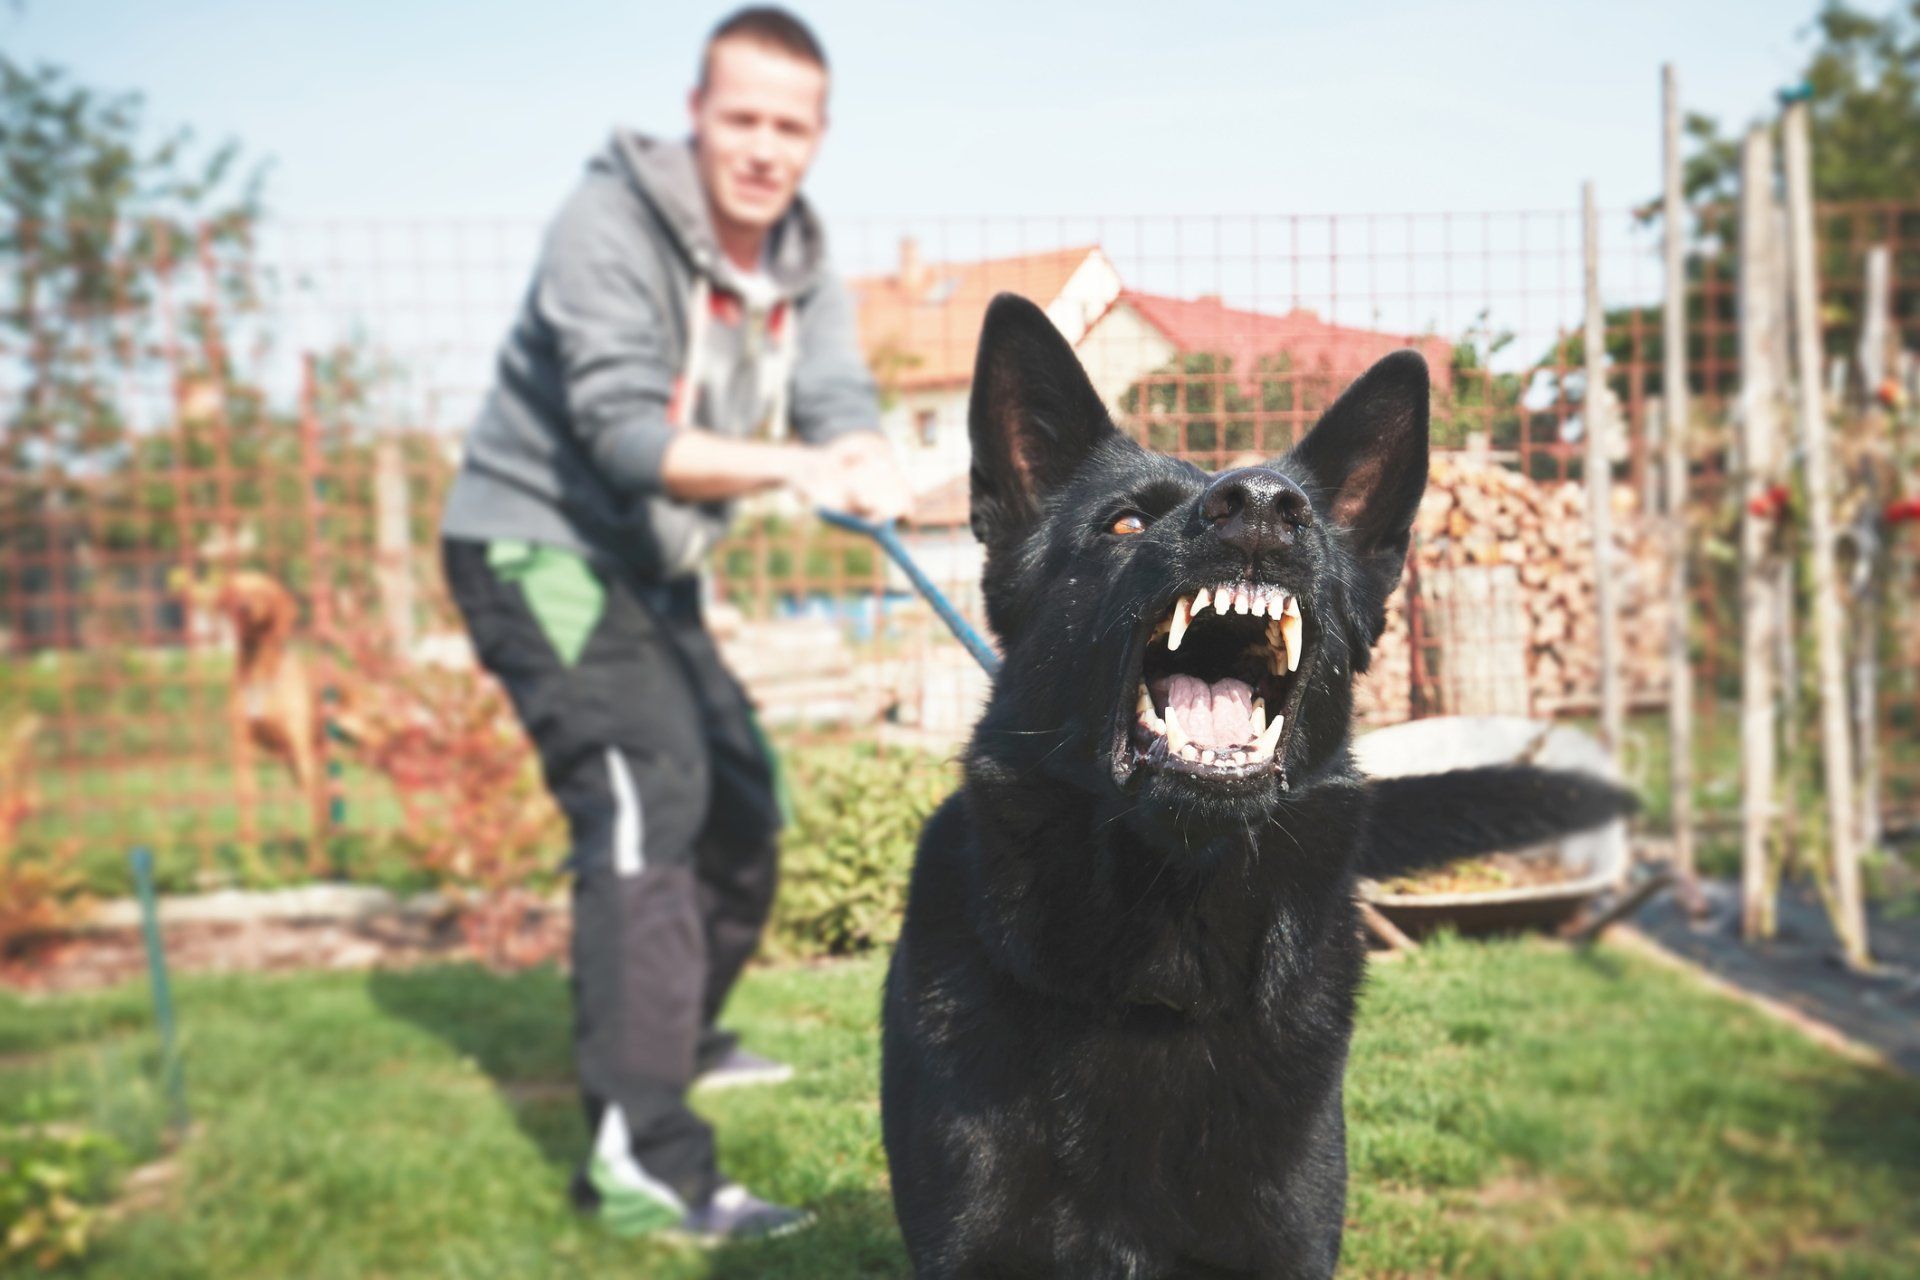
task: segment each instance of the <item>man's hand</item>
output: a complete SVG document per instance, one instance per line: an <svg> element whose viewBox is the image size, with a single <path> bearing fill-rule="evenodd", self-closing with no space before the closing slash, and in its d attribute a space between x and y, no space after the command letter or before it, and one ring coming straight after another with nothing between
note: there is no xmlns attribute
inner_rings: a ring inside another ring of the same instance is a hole
<svg viewBox="0 0 1920 1280"><path fill-rule="evenodd" d="M812 505L846 511L873 521L890 524L908 515L911 504L909 489L886 438L876 433L861 432L843 436L820 448L809 450L806 464L797 469L794 484Z"/></svg>

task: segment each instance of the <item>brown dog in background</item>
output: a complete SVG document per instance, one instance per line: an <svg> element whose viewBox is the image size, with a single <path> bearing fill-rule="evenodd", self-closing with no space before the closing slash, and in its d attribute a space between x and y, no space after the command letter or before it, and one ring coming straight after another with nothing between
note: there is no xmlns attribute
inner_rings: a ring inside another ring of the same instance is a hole
<svg viewBox="0 0 1920 1280"><path fill-rule="evenodd" d="M291 644L299 619L299 600L272 576L252 569L219 573L208 581L184 581L180 588L193 606L226 617L236 637L236 669L228 705L235 790L240 805L243 838L252 843L258 799L253 753L256 746L284 762L309 804L314 841L321 842L330 824L330 798L321 762L321 734L326 730L319 706L319 694L304 657Z"/></svg>

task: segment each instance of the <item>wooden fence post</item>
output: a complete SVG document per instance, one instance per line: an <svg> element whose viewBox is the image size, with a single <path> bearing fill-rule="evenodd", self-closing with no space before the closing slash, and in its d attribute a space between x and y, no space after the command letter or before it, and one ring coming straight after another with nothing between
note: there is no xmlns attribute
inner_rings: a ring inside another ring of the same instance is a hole
<svg viewBox="0 0 1920 1280"><path fill-rule="evenodd" d="M395 660L404 665L410 661L413 648L415 596L408 494L401 442L390 434L382 434L375 442L373 455L376 558L375 567L383 620Z"/></svg>
<svg viewBox="0 0 1920 1280"><path fill-rule="evenodd" d="M1582 414L1586 439L1585 466L1593 544L1602 742L1617 758L1624 750L1624 708L1618 669L1617 622L1613 564L1610 422L1605 375L1605 333L1599 281L1599 230L1594 185L1590 180L1583 186L1584 263L1586 306L1584 335L1585 385Z"/></svg>
<svg viewBox="0 0 1920 1280"><path fill-rule="evenodd" d="M1681 898L1690 912L1699 910L1693 837L1693 684L1690 664L1687 513L1689 484L1687 438L1690 417L1685 262L1685 210L1682 187L1680 104L1676 72L1670 63L1663 68L1663 124L1665 296L1663 314L1662 398L1662 449L1668 569L1669 773L1670 811L1673 844L1672 865L1679 882Z"/></svg>
<svg viewBox="0 0 1920 1280"><path fill-rule="evenodd" d="M1821 380L1823 368L1816 264L1808 108L1803 99L1787 105L1783 119L1785 188L1788 209L1790 277L1798 386L1799 422L1807 494L1810 580L1820 703L1820 739L1825 779L1835 927L1848 965L1865 968L1869 959L1857 847L1853 831L1855 813L1848 711L1835 558L1836 551L1829 441Z"/></svg>
<svg viewBox="0 0 1920 1280"><path fill-rule="evenodd" d="M1858 848L1869 852L1881 843L1881 786L1878 732L1880 687L1879 652L1882 630L1886 527L1879 514L1892 495L1880 483L1883 465L1876 465L1876 447L1869 442L1891 428L1891 417L1880 406L1878 393L1888 374L1888 352L1891 330L1891 252L1885 243L1869 248L1865 269L1863 318L1858 359L1864 409L1861 425L1860 480L1864 496L1855 522L1856 540L1852 589L1854 664L1854 716L1859 779Z"/></svg>
<svg viewBox="0 0 1920 1280"><path fill-rule="evenodd" d="M1774 155L1768 130L1757 126L1746 135L1741 155L1738 243L1739 472L1736 491L1740 499L1741 739L1742 819L1741 934L1750 941L1772 937L1775 925L1773 861L1777 743L1773 679L1780 582L1776 562L1777 522L1762 504L1779 481L1780 401L1782 388L1775 356L1785 293L1779 276L1778 223L1774 194Z"/></svg>

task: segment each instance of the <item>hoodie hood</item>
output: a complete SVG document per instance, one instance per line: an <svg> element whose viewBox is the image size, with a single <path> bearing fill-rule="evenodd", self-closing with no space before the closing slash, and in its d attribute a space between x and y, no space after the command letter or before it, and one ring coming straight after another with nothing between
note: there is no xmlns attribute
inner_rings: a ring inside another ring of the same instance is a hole
<svg viewBox="0 0 1920 1280"><path fill-rule="evenodd" d="M720 249L694 157L692 141L662 141L627 129L615 130L606 149L594 162L624 175L667 230L674 246L697 273L728 292L741 293L738 270ZM795 297L811 288L825 265L824 231L804 198L799 195L768 236L767 269L782 297Z"/></svg>

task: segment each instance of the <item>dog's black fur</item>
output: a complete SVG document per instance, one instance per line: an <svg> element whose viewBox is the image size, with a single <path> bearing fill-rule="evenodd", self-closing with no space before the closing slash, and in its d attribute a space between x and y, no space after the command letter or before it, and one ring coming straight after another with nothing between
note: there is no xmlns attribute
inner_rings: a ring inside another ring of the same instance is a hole
<svg viewBox="0 0 1920 1280"><path fill-rule="evenodd" d="M1202 511L1207 472L1141 448L1115 430L1069 347L1032 303L1002 295L986 315L972 395L972 527L986 548L985 600L1006 659L965 759L965 786L932 817L922 837L884 1003L883 1122L897 1212L919 1280L967 1277L1323 1277L1336 1268L1347 1184L1341 1084L1364 956L1353 897L1355 875L1398 872L1601 823L1631 806L1626 794L1593 779L1515 767L1368 783L1348 759L1352 676L1365 669L1403 563L1427 473L1428 377L1418 354L1389 355L1349 389L1296 448L1271 465L1308 503L1254 541L1227 538L1218 506ZM1286 724L1272 768L1224 780L1137 755L1129 740L1137 684L1156 621L1194 587L1237 578L1280 586L1300 599L1306 628L1300 672L1286 685ZM1147 527L1123 537L1114 523L1131 512Z"/></svg>

